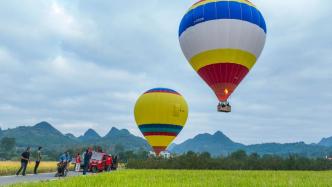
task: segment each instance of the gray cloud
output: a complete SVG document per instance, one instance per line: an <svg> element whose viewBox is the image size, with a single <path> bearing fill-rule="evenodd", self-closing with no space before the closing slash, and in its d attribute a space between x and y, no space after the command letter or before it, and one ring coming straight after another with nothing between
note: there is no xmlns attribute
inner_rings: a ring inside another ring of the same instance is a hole
<svg viewBox="0 0 332 187"><path fill-rule="evenodd" d="M73 132L78 135L91 126L103 135L113 126L127 128L136 134L140 134L135 125L132 111L137 97L146 90L153 87L171 87L184 95L190 107L190 112L187 125L176 141L180 142L199 133L221 130L237 141L245 143L306 141L316 143L321 137L332 136L330 124L332 107L332 88L330 84L332 80L331 52L332 48L331 34L332 26L327 21L332 15L331 2L327 0L310 1L296 0L291 2L259 0L253 1L262 11L268 23L268 36L265 50L256 65L231 98L234 111L230 114L220 114L215 111L217 101L213 93L195 73L182 55L177 38L178 25L185 11L194 2L180 1L171 3L164 1L153 0L145 2L135 0L130 2L116 2L104 0L86 1L72 1L56 0L50 1L15 0L0 2L0 125L4 128L32 124L46 119L65 132Z"/></svg>

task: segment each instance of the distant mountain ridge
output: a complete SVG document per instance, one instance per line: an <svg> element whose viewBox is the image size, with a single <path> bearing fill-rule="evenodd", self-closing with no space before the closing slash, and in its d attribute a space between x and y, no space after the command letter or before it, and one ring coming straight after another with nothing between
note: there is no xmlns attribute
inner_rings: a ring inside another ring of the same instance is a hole
<svg viewBox="0 0 332 187"><path fill-rule="evenodd" d="M86 142L91 141L95 141L101 138L101 137L96 131L92 129L88 129L82 136L78 137L79 140Z"/></svg>
<svg viewBox="0 0 332 187"><path fill-rule="evenodd" d="M324 138L317 144L324 146L331 147L332 145L332 137L327 137L329 138Z"/></svg>
<svg viewBox="0 0 332 187"><path fill-rule="evenodd" d="M216 133L212 135L207 133L198 135L193 138L189 139L184 142L180 144L174 144L170 147L170 151L176 153L181 154L189 151L200 152L208 152L215 156L223 155L227 155L231 153L240 149L246 151L248 154L253 153L257 153L261 155L270 155L274 154L282 156L287 156L290 154L297 154L308 157L324 157L327 155L332 155L332 143L329 144L329 141L332 141L332 137L327 139L323 139L320 143L316 144L306 144L303 142L279 144L281 143L267 143L250 145L246 145L239 143L234 142L221 132L217 131Z"/></svg>
<svg viewBox="0 0 332 187"><path fill-rule="evenodd" d="M46 122L41 122L33 126L20 126L12 129L2 130L0 138L5 137L11 137L16 139L16 141L17 145L23 147L36 145L37 146L41 146L45 147L49 145L53 148L58 148L63 146L64 145L69 145L67 146L73 145L79 143L77 142L72 140L68 137L64 136L63 134L48 123Z"/></svg>
<svg viewBox="0 0 332 187"><path fill-rule="evenodd" d="M204 134L200 134L191 139L189 139L182 143L178 145L174 145L171 150L172 151L178 153L183 153L188 151L201 152L208 152L214 155L226 155L231 152L241 149L243 149L245 146L242 144L234 142L221 132L217 131L216 133L212 135L207 133Z"/></svg>
<svg viewBox="0 0 332 187"><path fill-rule="evenodd" d="M42 146L48 149L62 149L71 148L77 146L85 146L98 145L111 148L121 144L124 150L132 150L134 151L142 149L147 150L152 150L145 139L132 134L126 129L118 129L113 126L106 135L102 137L93 129L88 129L82 136L76 137L72 134L63 134L47 122L42 122L32 126L20 126L15 128L4 130L0 129L0 140L4 137L10 137L15 138L18 146L20 147L33 146L33 147ZM244 150L248 153L257 153L262 155L267 154L273 154L282 155L297 154L309 157L324 157L327 155L332 155L332 137L324 138L317 144L306 144L302 142L281 144L277 143L267 143L250 145L246 145L232 141L231 139L218 130L217 132L213 134L203 133L205 134L200 134L179 144L173 144L169 146L169 151L180 154L190 151L199 152L208 152L212 155L216 156L229 154L240 149Z"/></svg>
<svg viewBox="0 0 332 187"><path fill-rule="evenodd" d="M120 144L126 150L137 150L141 149L150 150L150 147L144 139L129 133L129 131L125 129L120 130L114 127L110 131L110 132L102 138L94 129L88 129L81 137L76 137L72 134L63 134L47 122L42 122L32 126L21 126L14 128L0 131L0 140L4 137L8 137L15 138L17 146L22 147L32 146L33 147L41 146L47 149L63 149L75 147L80 146L85 146L96 145L100 146L111 147Z"/></svg>

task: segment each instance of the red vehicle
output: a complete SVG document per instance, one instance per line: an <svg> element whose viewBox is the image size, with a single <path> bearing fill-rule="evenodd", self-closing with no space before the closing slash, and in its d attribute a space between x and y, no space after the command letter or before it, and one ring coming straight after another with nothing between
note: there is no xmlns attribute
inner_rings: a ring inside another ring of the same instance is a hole
<svg viewBox="0 0 332 187"><path fill-rule="evenodd" d="M93 172L93 173L105 171L109 168L111 163L108 162L110 155L107 154L102 152L93 152L89 165L89 171Z"/></svg>

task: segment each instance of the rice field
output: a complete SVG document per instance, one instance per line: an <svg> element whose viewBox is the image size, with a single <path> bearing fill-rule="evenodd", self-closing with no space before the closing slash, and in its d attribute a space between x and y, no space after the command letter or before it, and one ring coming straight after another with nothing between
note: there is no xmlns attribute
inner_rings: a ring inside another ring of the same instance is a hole
<svg viewBox="0 0 332 187"><path fill-rule="evenodd" d="M230 171L188 170L124 170L89 176L83 176L68 178L61 180L35 183L17 184L12 186L39 187L57 186L61 187L66 186L127 186L131 187L142 186L152 187L167 186L185 186L189 187L202 186L216 186L227 187L231 186L238 187L258 186L269 187L284 187L288 186L301 187L323 187L332 186L332 172L317 171Z"/></svg>
<svg viewBox="0 0 332 187"><path fill-rule="evenodd" d="M0 176L11 175L15 175L15 174L20 167L20 162L16 161L3 161L1 162L0 163ZM42 161L39 166L38 171L40 173L48 172L52 172L56 171L56 166L57 162L44 162ZM27 172L25 173L29 174L33 173L35 162L30 162L28 165Z"/></svg>

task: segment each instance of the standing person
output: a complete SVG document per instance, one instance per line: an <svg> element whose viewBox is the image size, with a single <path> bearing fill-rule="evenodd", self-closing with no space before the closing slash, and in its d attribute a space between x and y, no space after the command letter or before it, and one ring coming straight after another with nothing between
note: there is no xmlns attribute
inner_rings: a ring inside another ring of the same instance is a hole
<svg viewBox="0 0 332 187"><path fill-rule="evenodd" d="M69 152L68 151L65 153L66 165L65 169L68 171L68 167L69 167L72 160L72 157L71 157Z"/></svg>
<svg viewBox="0 0 332 187"><path fill-rule="evenodd" d="M84 158L84 166L83 175L86 175L86 173L88 169L90 160L92 156L92 150L89 148L88 148L85 153Z"/></svg>
<svg viewBox="0 0 332 187"><path fill-rule="evenodd" d="M112 157L111 155L105 155L106 157L106 167L107 165L106 171L111 171L112 163L113 162Z"/></svg>
<svg viewBox="0 0 332 187"><path fill-rule="evenodd" d="M80 166L81 160L80 153L77 153L75 160L75 171L78 172L80 171Z"/></svg>
<svg viewBox="0 0 332 187"><path fill-rule="evenodd" d="M72 158L69 152L67 150L66 155L66 159L67 163L70 163L72 160Z"/></svg>
<svg viewBox="0 0 332 187"><path fill-rule="evenodd" d="M41 151L42 147L38 147L36 158L34 170L34 174L37 174L37 170L39 166L41 159Z"/></svg>
<svg viewBox="0 0 332 187"><path fill-rule="evenodd" d="M60 155L59 162L59 163L63 163L67 161L66 154L66 152L64 152L64 153Z"/></svg>
<svg viewBox="0 0 332 187"><path fill-rule="evenodd" d="M19 170L17 171L16 175L18 176L22 170L22 175L25 176L26 169L28 164L29 161L30 163L29 157L30 159L30 147L26 147L28 148L21 154L21 166Z"/></svg>
<svg viewBox="0 0 332 187"><path fill-rule="evenodd" d="M118 164L118 157L116 154L115 156L112 161L113 161L112 164L112 170L117 170Z"/></svg>

